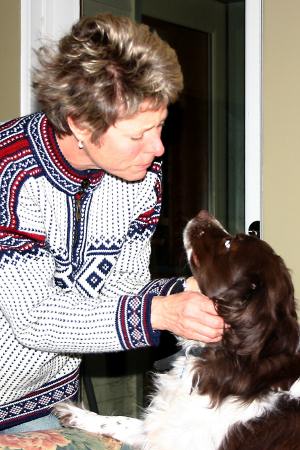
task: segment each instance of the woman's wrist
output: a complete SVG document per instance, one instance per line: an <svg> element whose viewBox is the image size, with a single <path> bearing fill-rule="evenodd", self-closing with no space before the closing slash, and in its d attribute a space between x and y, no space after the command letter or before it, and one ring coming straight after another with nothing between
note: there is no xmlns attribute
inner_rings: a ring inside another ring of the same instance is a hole
<svg viewBox="0 0 300 450"><path fill-rule="evenodd" d="M156 296L152 298L151 313L151 325L154 331L155 330L161 330L165 329L163 326L163 320L162 320L164 315L163 313L164 305L164 301L165 297L161 296Z"/></svg>

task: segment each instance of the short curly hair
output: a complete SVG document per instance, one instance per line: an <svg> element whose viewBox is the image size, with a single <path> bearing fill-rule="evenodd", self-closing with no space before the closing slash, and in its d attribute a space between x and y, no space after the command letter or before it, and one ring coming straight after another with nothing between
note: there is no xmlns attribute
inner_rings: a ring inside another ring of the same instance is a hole
<svg viewBox="0 0 300 450"><path fill-rule="evenodd" d="M130 18L105 14L100 14L94 17L84 17L74 24L70 33L64 36L55 47L43 46L38 51L39 67L33 73L33 87L36 93L37 99L59 136L72 134L67 122L67 117L71 117L80 124L91 129L93 142L120 118L129 117L139 111L140 105L145 101L149 102L149 108L156 109L175 101L183 87L182 72L175 51L153 31L146 25L133 22Z"/></svg>

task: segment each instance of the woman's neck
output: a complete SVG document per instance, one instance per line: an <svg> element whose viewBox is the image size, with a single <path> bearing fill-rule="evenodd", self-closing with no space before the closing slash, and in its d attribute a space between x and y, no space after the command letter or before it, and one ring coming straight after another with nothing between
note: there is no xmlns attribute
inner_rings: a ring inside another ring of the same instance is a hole
<svg viewBox="0 0 300 450"><path fill-rule="evenodd" d="M56 136L57 141L61 151L63 155L66 160L71 166L77 170L86 170L90 169L90 162L88 157L84 149L80 149L78 146L78 142L73 135L65 135L61 137Z"/></svg>

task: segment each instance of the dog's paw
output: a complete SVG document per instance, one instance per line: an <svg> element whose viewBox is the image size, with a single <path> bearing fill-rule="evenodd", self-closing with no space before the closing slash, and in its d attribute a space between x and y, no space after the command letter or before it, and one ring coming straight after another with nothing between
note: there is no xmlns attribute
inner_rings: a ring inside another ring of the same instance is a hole
<svg viewBox="0 0 300 450"><path fill-rule="evenodd" d="M142 421L138 419L122 416L100 416L102 424L101 425L101 434L111 437L122 442L130 445L136 448L140 448L141 444L144 440L143 425Z"/></svg>
<svg viewBox="0 0 300 450"><path fill-rule="evenodd" d="M95 432L99 432L99 417L102 417L94 413L87 410L82 407L79 407L74 404L70 402L63 402L56 405L53 409L53 413L59 420L61 424L65 427L69 427L78 428L86 431Z"/></svg>
<svg viewBox="0 0 300 450"><path fill-rule="evenodd" d="M52 411L59 419L60 423L65 427L79 428L85 431L96 433L111 437L127 444L135 446L139 445L143 438L143 422L138 419L121 416L106 416L98 415L85 409L76 406L70 402L65 402L57 404Z"/></svg>

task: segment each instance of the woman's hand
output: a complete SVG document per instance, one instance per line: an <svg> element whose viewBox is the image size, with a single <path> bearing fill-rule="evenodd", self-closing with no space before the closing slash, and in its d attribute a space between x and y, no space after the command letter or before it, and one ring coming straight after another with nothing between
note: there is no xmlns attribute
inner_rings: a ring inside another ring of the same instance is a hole
<svg viewBox="0 0 300 450"><path fill-rule="evenodd" d="M224 329L224 321L217 313L211 300L199 292L198 286L193 277L189 277L186 283L188 289L184 292L162 297L154 297L152 301L151 321L153 329L162 330L167 330L179 336L189 339L198 340L206 343L219 341L222 337Z"/></svg>

